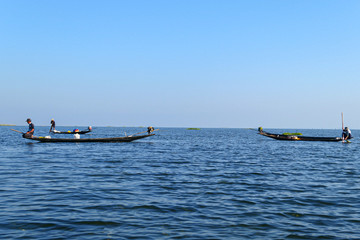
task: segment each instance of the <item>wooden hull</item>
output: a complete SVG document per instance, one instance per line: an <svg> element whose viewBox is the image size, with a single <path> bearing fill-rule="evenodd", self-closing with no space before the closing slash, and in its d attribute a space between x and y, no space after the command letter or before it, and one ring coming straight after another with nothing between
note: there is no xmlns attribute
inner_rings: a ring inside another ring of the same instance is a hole
<svg viewBox="0 0 360 240"><path fill-rule="evenodd" d="M28 138L26 139L42 142L52 142L50 143L59 142L129 142L140 139L145 138L156 135L154 134L151 134L147 135L131 136L112 138L82 138L78 139L72 138L54 138L38 137Z"/></svg>
<svg viewBox="0 0 360 240"><path fill-rule="evenodd" d="M333 142L337 142L342 141L342 138L338 137L311 137L305 136L285 135L268 133L263 131L264 132L259 132L259 134L264 136L278 140L297 141L316 141Z"/></svg>

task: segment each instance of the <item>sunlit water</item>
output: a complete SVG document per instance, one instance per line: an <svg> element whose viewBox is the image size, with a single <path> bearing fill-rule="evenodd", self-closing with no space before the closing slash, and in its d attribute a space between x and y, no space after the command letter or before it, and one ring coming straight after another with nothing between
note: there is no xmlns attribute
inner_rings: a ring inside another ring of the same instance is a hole
<svg viewBox="0 0 360 240"><path fill-rule="evenodd" d="M295 239L360 239L360 158L359 143L355 137L350 144L322 142L296 142L278 141L258 135L253 131L245 129L213 129L189 130L177 128L161 128L155 136L128 143L38 143L23 139L21 134L8 130L12 128L26 131L26 127L0 127L0 239ZM91 137L112 137L144 131L143 128L94 128ZM341 130L301 130L305 135L320 136L340 136ZM48 135L48 127L36 127L36 135ZM360 132L353 131L354 137L359 136ZM57 130L71 130L74 128L60 128ZM286 130L271 130L280 133Z"/></svg>

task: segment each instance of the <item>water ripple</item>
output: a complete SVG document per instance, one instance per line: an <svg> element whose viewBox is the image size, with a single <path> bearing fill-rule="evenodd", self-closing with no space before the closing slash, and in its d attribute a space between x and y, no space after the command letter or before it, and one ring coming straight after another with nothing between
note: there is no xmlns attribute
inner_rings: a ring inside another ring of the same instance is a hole
<svg viewBox="0 0 360 240"><path fill-rule="evenodd" d="M352 144L304 142L283 142L265 138L245 129L204 129L197 131L171 128L165 129L154 137L132 143L88 144L26 144L22 138L17 139L7 127L0 127L0 162L0 212L0 228L2 239L360 239L360 213L359 209L360 189L360 152L356 138ZM143 129L99 128L94 130L94 136L116 136L125 132L139 132ZM331 136L339 133L332 130L303 130L308 135ZM49 129L39 127L36 131L45 133ZM355 130L354 136L360 133Z"/></svg>

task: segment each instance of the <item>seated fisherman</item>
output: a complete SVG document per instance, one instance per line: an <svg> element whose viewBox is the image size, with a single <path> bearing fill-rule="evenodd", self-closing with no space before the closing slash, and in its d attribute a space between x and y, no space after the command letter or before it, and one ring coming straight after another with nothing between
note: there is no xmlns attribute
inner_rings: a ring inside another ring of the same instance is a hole
<svg viewBox="0 0 360 240"><path fill-rule="evenodd" d="M35 127L34 129L34 124L32 122L30 118L29 118L25 121L29 124L29 128L27 132L23 134L23 137L26 138L32 138L34 133Z"/></svg>
<svg viewBox="0 0 360 240"><path fill-rule="evenodd" d="M149 134L150 134L154 131L154 127L150 126L147 128L148 135Z"/></svg>
<svg viewBox="0 0 360 240"><path fill-rule="evenodd" d="M346 127L343 129L342 136L343 141L345 141L352 138L351 132L349 128L347 127Z"/></svg>

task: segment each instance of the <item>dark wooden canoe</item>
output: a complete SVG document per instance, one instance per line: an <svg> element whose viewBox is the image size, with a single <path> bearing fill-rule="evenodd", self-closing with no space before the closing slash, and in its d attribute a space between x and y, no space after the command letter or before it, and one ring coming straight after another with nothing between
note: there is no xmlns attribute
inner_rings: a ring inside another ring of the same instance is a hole
<svg viewBox="0 0 360 240"><path fill-rule="evenodd" d="M53 138L43 137L39 137L25 138L27 139L42 142L129 142L140 139L145 138L156 135L154 134L146 134L148 135L128 136L124 137L106 138L82 138L78 139L72 138Z"/></svg>
<svg viewBox="0 0 360 240"><path fill-rule="evenodd" d="M342 141L342 138L340 137L313 137L297 135L290 135L274 134L262 131L258 133L264 136L278 140L297 141L318 141L333 142L337 142Z"/></svg>

